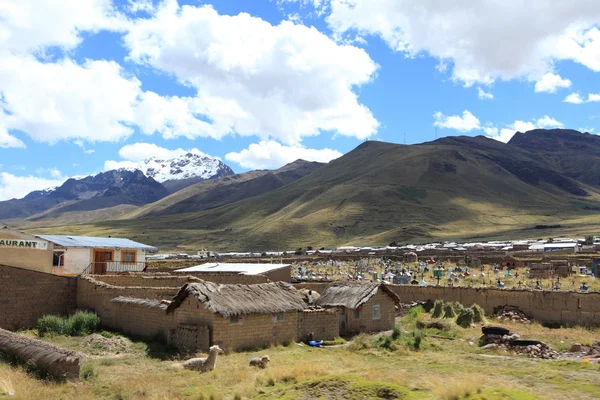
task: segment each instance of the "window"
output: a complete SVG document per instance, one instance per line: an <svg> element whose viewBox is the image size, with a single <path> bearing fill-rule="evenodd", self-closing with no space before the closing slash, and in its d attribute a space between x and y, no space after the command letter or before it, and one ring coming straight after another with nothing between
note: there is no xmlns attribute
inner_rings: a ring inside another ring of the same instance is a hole
<svg viewBox="0 0 600 400"><path fill-rule="evenodd" d="M360 319L360 310L358 309L354 309L354 319Z"/></svg>
<svg viewBox="0 0 600 400"><path fill-rule="evenodd" d="M278 312L272 314L272 321L275 322L280 322L284 321L284 312Z"/></svg>
<svg viewBox="0 0 600 400"><path fill-rule="evenodd" d="M378 304L374 304L373 307L373 320L380 320L381 316L380 315L380 305Z"/></svg>
<svg viewBox="0 0 600 400"><path fill-rule="evenodd" d="M136 252L134 251L122 251L121 254L121 262L126 263L135 263L136 261Z"/></svg>
<svg viewBox="0 0 600 400"><path fill-rule="evenodd" d="M57 251L53 253L53 266L64 266L64 252L62 251Z"/></svg>

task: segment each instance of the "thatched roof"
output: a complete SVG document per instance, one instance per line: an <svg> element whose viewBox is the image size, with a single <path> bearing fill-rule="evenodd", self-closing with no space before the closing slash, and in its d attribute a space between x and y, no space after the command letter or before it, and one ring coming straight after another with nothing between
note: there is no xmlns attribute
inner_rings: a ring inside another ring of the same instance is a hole
<svg viewBox="0 0 600 400"><path fill-rule="evenodd" d="M191 294L198 302L204 304L209 311L220 314L226 318L236 315L259 314L266 314L296 310L301 311L306 307L303 298L291 285L283 285L276 283L270 283L247 285L225 285L206 281L199 283L188 283L184 285L173 299L167 309L168 313L172 312Z"/></svg>
<svg viewBox="0 0 600 400"><path fill-rule="evenodd" d="M347 282L335 282L327 286L315 304L325 307L345 307L351 309L356 309L366 302L377 293L380 289L390 297L397 305L400 301L399 297L384 283L375 283L367 284Z"/></svg>
<svg viewBox="0 0 600 400"><path fill-rule="evenodd" d="M158 300L152 299L144 299L128 297L122 296L114 298L110 302L125 304L129 304L146 307L151 308L159 308L166 311L167 305Z"/></svg>

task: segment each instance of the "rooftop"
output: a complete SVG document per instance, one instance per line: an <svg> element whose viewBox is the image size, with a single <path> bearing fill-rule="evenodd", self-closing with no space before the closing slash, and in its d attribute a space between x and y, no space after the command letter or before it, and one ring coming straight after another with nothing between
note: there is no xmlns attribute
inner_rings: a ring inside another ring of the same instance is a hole
<svg viewBox="0 0 600 400"><path fill-rule="evenodd" d="M34 236L51 242L59 246L66 247L89 248L114 248L133 249L153 251L157 250L155 247L136 242L129 239L121 238L92 237L80 236L45 235L44 235L34 235Z"/></svg>
<svg viewBox="0 0 600 400"><path fill-rule="evenodd" d="M191 267L175 270L175 272L230 272L251 275L256 275L265 273L274 270L290 266L290 264L269 264L247 263L207 263Z"/></svg>

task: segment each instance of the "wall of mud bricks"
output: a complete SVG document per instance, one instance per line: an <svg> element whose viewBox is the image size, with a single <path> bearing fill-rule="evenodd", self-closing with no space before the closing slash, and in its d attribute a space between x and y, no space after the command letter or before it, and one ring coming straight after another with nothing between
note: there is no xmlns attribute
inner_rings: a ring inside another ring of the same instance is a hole
<svg viewBox="0 0 600 400"><path fill-rule="evenodd" d="M30 328L35 326L38 318L47 314L66 315L75 310L77 283L75 278L58 276L21 268L0 265L0 319L0 327L11 330Z"/></svg>
<svg viewBox="0 0 600 400"><path fill-rule="evenodd" d="M515 306L519 308L535 320L542 323L572 325L600 326L600 292L581 293L566 291L525 290L505 289L431 286L425 287L406 285L388 285L399 296L402 303L441 299L452 302L457 301L464 305L479 304L489 314L493 312L496 307L507 305ZM313 282L294 285L300 288L309 288L321 294L327 283Z"/></svg>
<svg viewBox="0 0 600 400"><path fill-rule="evenodd" d="M196 282L201 280L198 278L186 275L176 275L160 274L156 275L126 274L120 275L91 275L95 280L116 286L131 287L175 287L180 288L185 284L189 282Z"/></svg>
<svg viewBox="0 0 600 400"><path fill-rule="evenodd" d="M265 275L247 275L236 273L225 272L221 273L215 272L189 272L181 273L173 272L173 269L165 268L161 268L159 269L152 269L147 272L150 273L168 273L174 276L182 275L195 277L207 281L223 284L255 284L266 283L270 281Z"/></svg>
<svg viewBox="0 0 600 400"><path fill-rule="evenodd" d="M340 335L339 330L338 312L331 310L306 310L298 314L298 331L297 340L306 340L311 332L313 333L313 340L332 340Z"/></svg>

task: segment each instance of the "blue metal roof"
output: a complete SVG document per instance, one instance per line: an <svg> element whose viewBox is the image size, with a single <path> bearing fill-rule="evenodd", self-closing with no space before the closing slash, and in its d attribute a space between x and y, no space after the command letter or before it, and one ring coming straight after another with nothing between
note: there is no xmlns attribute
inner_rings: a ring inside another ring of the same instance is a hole
<svg viewBox="0 0 600 400"><path fill-rule="evenodd" d="M110 248L135 249L151 251L156 251L157 248L130 240L131 239L119 238L93 237L79 236L46 235L34 235L37 237L53 243L59 246L66 247L93 248Z"/></svg>

